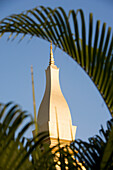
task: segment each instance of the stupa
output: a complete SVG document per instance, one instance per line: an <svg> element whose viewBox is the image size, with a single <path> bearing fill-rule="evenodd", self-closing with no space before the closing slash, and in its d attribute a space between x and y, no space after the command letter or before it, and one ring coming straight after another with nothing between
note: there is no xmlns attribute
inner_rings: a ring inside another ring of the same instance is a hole
<svg viewBox="0 0 113 170"><path fill-rule="evenodd" d="M59 136L59 140L65 144L65 145L69 145L75 138L76 128L77 127L72 125L72 121L70 112L69 107L63 95L60 87L59 78L59 68L55 65L52 48L52 43L51 41L50 50L50 54L49 65L46 70L46 86L45 93L43 97L42 101L39 108L37 120L38 126L38 132L49 131L49 136L47 140L50 146L54 146L58 142L58 138Z"/></svg>

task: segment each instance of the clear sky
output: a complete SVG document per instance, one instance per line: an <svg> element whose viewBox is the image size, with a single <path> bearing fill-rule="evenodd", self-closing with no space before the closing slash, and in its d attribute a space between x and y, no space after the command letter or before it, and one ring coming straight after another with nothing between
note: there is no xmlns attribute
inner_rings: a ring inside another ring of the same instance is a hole
<svg viewBox="0 0 113 170"><path fill-rule="evenodd" d="M8 36L3 36L0 40L0 102L6 103L12 101L21 105L23 110L28 110L33 116L33 108L32 93L31 78L30 67L32 63L34 71L35 94L36 100L37 112L43 96L45 89L45 69L47 68L49 61L50 44L47 42L38 38L35 38L28 42L28 38L26 38L20 43L18 43L18 38L14 41L7 41ZM106 125L106 120L110 119L110 115L103 100L94 85L88 77L78 65L78 64L60 50L57 48L54 54L55 60L56 65L60 68L60 82L62 91L69 105L72 117L73 125L77 125L77 131L76 138L80 138L85 140L89 137L94 135L98 133L101 124ZM0 0L0 20L4 17L15 13L19 13L27 9L31 9L37 6L41 5L48 6L53 8L58 6L62 6L67 12L70 9L77 9L82 8L85 14L87 26L88 22L89 13L92 12L94 16L94 23L97 19L101 19L101 23L105 22L113 28L113 0L18 0ZM31 128L26 135L29 137L31 136Z"/></svg>

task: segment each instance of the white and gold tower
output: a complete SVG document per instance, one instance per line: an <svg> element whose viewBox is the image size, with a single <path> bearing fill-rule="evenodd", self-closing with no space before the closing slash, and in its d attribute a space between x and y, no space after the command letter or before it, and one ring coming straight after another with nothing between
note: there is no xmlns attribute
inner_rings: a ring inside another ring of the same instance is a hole
<svg viewBox="0 0 113 170"><path fill-rule="evenodd" d="M45 93L39 108L37 121L38 125L38 132L49 131L49 137L47 140L47 142L51 145L49 146L54 146L58 141L58 135L60 141L67 145L71 143L75 138L76 128L76 126L73 126L72 123L70 111L67 103L61 91L59 81L59 69L54 63L54 61L52 49L52 44L51 42L50 51L50 57L49 66L47 67L46 74L46 86Z"/></svg>

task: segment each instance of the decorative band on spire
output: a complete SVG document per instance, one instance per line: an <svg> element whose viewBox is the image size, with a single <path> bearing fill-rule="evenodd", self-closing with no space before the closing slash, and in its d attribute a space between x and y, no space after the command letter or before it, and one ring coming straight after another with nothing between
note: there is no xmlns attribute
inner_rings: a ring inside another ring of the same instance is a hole
<svg viewBox="0 0 113 170"><path fill-rule="evenodd" d="M54 65L54 61L52 48L52 42L51 40L50 49L50 55L49 66L52 65Z"/></svg>

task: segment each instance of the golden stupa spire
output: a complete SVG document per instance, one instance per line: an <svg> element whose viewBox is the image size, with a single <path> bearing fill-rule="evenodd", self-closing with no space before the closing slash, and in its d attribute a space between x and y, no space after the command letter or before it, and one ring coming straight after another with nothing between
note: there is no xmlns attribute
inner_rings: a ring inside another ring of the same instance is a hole
<svg viewBox="0 0 113 170"><path fill-rule="evenodd" d="M49 65L54 65L54 60L52 48L52 41L49 42L51 42L50 47L50 56Z"/></svg>

